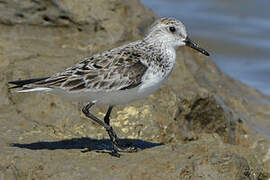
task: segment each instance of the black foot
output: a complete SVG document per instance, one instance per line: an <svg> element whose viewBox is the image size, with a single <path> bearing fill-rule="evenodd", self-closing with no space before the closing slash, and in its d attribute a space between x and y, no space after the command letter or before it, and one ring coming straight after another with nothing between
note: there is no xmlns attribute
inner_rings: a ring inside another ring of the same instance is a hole
<svg viewBox="0 0 270 180"><path fill-rule="evenodd" d="M119 151L115 149L114 148L110 154L111 155L115 157L120 158L121 155L117 152Z"/></svg>
<svg viewBox="0 0 270 180"><path fill-rule="evenodd" d="M138 152L138 148L133 146L126 147L125 145L125 147L121 147L119 148L118 146L118 151L121 152L125 152L129 153Z"/></svg>
<svg viewBox="0 0 270 180"><path fill-rule="evenodd" d="M117 154L117 157L119 153L117 152L127 152L129 153L136 152L139 150L136 147L132 146L132 144L131 143L125 144L124 145L120 143L120 141L113 129L111 126L107 131L108 133L113 146L112 154L115 155Z"/></svg>
<svg viewBox="0 0 270 180"><path fill-rule="evenodd" d="M121 154L120 156L119 152L131 153L139 151L137 150L139 149L133 146L122 146L118 144L117 145L113 144L113 148L111 153L110 153L112 156L120 158Z"/></svg>

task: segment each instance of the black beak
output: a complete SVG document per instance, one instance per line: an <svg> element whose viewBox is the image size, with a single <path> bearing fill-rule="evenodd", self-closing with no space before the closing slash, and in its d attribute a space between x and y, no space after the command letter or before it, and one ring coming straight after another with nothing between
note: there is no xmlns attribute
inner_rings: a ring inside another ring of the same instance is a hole
<svg viewBox="0 0 270 180"><path fill-rule="evenodd" d="M184 41L186 46L188 46L198 51L207 56L211 55L205 50L201 48L195 43L190 40L188 36L185 41Z"/></svg>

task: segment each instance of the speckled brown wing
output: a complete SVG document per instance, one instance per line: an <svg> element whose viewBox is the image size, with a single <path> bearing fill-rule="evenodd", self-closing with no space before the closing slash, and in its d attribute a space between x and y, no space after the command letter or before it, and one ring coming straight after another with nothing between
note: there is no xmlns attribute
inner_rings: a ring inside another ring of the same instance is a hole
<svg viewBox="0 0 270 180"><path fill-rule="evenodd" d="M140 61L142 57L142 53L133 51L132 49L126 48L113 50L102 53L83 60L75 66L53 76L45 80L37 82L34 86L39 86L55 88L60 88L65 89L69 91L77 91L85 89L95 90L99 91L100 90L110 91L119 90L124 90L136 87L141 83L142 76L143 76L147 69L147 67Z"/></svg>

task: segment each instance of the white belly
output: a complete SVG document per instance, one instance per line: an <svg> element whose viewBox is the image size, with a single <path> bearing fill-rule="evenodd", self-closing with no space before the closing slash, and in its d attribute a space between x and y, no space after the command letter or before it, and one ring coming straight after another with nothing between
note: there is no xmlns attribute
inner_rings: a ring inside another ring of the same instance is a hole
<svg viewBox="0 0 270 180"><path fill-rule="evenodd" d="M68 99L72 101L89 102L94 102L97 104L117 105L118 104L126 104L136 100L142 99L148 96L158 89L165 81L166 80L168 76L162 78L161 74L157 74L147 73L146 71L146 74L141 84L137 87L130 89L115 91L92 91L92 90L72 92L68 92L58 89L60 90L54 90L50 91L50 93L55 94L61 96L66 99Z"/></svg>
<svg viewBox="0 0 270 180"><path fill-rule="evenodd" d="M49 93L55 94L61 96L66 99L73 101L88 102L94 102L97 104L106 104L110 105L125 104L130 103L130 102L144 98L148 96L158 89L161 85L163 81L153 82L153 80L150 84L146 83L142 84L137 87L130 89L115 91L93 91L89 90L84 92L83 91L77 92L68 92L60 90L54 90Z"/></svg>

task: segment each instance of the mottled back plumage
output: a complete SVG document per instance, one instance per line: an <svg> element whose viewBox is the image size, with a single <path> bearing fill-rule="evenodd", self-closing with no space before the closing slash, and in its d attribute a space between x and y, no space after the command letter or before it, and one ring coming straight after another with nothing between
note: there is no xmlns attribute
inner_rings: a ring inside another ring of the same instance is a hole
<svg viewBox="0 0 270 180"><path fill-rule="evenodd" d="M45 87L66 89L70 91L76 91L84 89L90 89L94 91L103 90L107 91L111 91L127 89L137 86L141 83L141 79L147 69L147 67L141 63L140 59L150 59L146 56L142 52L137 50L132 46L127 46L119 49L115 49L99 54L84 59L73 67L67 69L63 72L57 74L45 80L41 81L31 84L31 88L35 86L38 87L43 86Z"/></svg>

